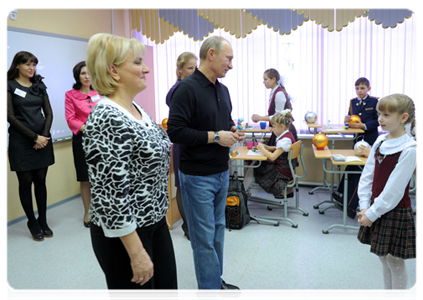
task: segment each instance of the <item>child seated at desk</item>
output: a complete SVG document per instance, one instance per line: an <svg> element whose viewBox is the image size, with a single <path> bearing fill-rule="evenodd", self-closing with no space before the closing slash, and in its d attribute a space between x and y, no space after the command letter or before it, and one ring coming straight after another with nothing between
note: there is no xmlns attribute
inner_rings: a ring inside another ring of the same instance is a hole
<svg viewBox="0 0 423 300"><path fill-rule="evenodd" d="M254 169L255 180L267 193L271 193L278 199L284 198L284 189L287 184L293 177L289 166L288 157L288 152L290 147L295 141L293 134L289 130L292 118L291 111L287 109L278 114L274 115L270 120L273 127L273 132L276 136L276 146L270 146L259 143L257 147L269 160L264 162L258 168ZM287 197L293 197L292 188L287 188ZM294 169L299 165L296 159L292 161Z"/></svg>

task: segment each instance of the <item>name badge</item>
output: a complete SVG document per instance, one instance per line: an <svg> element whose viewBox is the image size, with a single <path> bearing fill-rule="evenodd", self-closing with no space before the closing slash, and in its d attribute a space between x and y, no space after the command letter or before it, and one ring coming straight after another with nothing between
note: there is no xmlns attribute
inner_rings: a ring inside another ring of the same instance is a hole
<svg viewBox="0 0 423 300"><path fill-rule="evenodd" d="M373 110L375 108L372 107L364 109L367 111L368 110Z"/></svg>
<svg viewBox="0 0 423 300"><path fill-rule="evenodd" d="M95 102L101 99L99 95L94 95L96 96L91 97L92 101Z"/></svg>
<svg viewBox="0 0 423 300"><path fill-rule="evenodd" d="M15 94L23 98L25 98L27 93L26 92L21 90L17 88L16 88L14 92L14 94Z"/></svg>

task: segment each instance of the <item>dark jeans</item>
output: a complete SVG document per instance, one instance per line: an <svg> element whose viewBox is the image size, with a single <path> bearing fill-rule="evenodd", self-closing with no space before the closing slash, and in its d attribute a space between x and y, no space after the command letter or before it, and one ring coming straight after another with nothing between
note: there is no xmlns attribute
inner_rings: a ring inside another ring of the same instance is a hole
<svg viewBox="0 0 423 300"><path fill-rule="evenodd" d="M154 275L147 283L142 286L131 282L133 275L129 256L120 238L111 238L105 237L102 229L92 223L90 227L92 244L94 252L101 267L106 277L107 285L109 289L177 289L177 279L176 266L173 245L167 225L165 216L163 219L154 225L143 228L137 228L137 232L142 242L154 265Z"/></svg>

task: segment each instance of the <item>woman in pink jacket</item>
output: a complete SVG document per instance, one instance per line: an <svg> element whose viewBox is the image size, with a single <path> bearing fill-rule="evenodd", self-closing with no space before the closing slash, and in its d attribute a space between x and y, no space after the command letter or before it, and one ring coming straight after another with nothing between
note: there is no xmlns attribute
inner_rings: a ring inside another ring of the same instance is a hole
<svg viewBox="0 0 423 300"><path fill-rule="evenodd" d="M84 220L84 226L88 228L90 225L90 221L88 212L91 199L90 184L88 174L88 170L82 145L82 136L88 116L98 101L101 97L92 87L85 61L83 61L74 66L73 73L76 82L73 86L73 89L65 93L65 117L69 127L73 133L73 138L72 142L75 168L77 176L77 181L80 182L80 191L85 211Z"/></svg>

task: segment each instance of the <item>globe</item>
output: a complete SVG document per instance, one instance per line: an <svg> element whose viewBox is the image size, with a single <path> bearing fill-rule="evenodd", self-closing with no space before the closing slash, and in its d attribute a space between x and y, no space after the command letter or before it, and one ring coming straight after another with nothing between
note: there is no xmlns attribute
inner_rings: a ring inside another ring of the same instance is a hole
<svg viewBox="0 0 423 300"><path fill-rule="evenodd" d="M351 115L351 117L350 115L351 119L348 124L349 124L349 127L351 123L359 123L361 122L361 118L357 115Z"/></svg>
<svg viewBox="0 0 423 300"><path fill-rule="evenodd" d="M314 112L310 111L305 114L305 121L308 123L315 123L316 119L317 119L317 115Z"/></svg>
<svg viewBox="0 0 423 300"><path fill-rule="evenodd" d="M162 121L162 125L164 129L167 129L168 118L164 118Z"/></svg>
<svg viewBox="0 0 423 300"><path fill-rule="evenodd" d="M365 145L368 148L370 148L370 144L363 140L361 141L357 141L359 142L355 143L354 147L354 151L356 155L360 155L362 154L362 150L360 148L361 145Z"/></svg>
<svg viewBox="0 0 423 300"><path fill-rule="evenodd" d="M326 135L322 133L319 133L315 135L312 140L312 144L316 147L317 150L324 150L328 143L328 139Z"/></svg>

